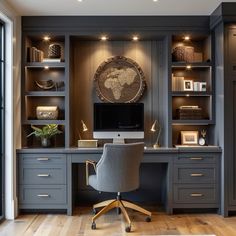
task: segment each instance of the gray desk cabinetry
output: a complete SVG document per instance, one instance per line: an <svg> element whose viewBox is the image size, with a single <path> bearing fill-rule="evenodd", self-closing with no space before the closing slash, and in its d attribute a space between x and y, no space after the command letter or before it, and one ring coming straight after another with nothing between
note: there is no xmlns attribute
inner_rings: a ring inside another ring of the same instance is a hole
<svg viewBox="0 0 236 236"><path fill-rule="evenodd" d="M219 153L201 153L180 152L177 157L174 158L174 162L173 167L174 171L173 178L173 189L174 194L173 201L173 208L219 208L219 193L220 189L219 160Z"/></svg>
<svg viewBox="0 0 236 236"><path fill-rule="evenodd" d="M102 153L102 149L69 149L24 149L18 150L18 164L19 176L18 180L19 194L19 209L61 209L66 210L68 215L72 215L73 211L73 194L74 172L77 168L73 168L73 164L83 164L88 159L96 161L100 159ZM173 209L184 208L219 208L220 174L220 160L221 150L217 147L214 149L200 149L189 151L185 151L175 148L145 149L142 163L147 163L160 164L165 167L164 189L165 193L165 205L167 213L172 214ZM156 182L152 180L153 186Z"/></svg>
<svg viewBox="0 0 236 236"><path fill-rule="evenodd" d="M66 167L67 163L66 159L66 155L62 154L56 154L44 153L36 154L30 153L32 154L19 154L18 164L19 176L19 209L67 209L67 171Z"/></svg>

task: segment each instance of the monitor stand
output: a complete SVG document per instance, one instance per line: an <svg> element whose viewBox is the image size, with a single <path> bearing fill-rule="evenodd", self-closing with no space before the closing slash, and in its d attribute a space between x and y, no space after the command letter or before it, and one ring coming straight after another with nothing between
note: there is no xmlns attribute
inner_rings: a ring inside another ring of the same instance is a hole
<svg viewBox="0 0 236 236"><path fill-rule="evenodd" d="M125 139L119 138L114 138L113 141L114 144L124 144L125 143Z"/></svg>

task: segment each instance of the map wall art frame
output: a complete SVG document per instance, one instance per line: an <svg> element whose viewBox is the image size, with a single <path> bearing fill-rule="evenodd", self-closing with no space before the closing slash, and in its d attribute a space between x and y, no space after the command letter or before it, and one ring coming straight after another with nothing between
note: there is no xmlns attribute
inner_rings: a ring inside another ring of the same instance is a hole
<svg viewBox="0 0 236 236"><path fill-rule="evenodd" d="M97 68L94 78L96 92L101 101L113 103L128 103L137 102L142 96L146 88L145 76L140 66L133 60L129 58L122 56L116 56L111 58L110 58L105 61Z"/></svg>

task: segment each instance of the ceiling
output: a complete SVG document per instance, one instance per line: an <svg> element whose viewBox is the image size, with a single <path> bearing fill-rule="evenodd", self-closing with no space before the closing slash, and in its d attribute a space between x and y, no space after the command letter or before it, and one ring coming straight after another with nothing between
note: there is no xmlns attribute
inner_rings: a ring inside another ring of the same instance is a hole
<svg viewBox="0 0 236 236"><path fill-rule="evenodd" d="M222 1L220 0L158 0L157 2L153 2L153 0L83 0L81 3L77 0L3 0L10 4L16 11L20 15L207 15L211 14ZM227 0L227 2L236 2L236 0Z"/></svg>

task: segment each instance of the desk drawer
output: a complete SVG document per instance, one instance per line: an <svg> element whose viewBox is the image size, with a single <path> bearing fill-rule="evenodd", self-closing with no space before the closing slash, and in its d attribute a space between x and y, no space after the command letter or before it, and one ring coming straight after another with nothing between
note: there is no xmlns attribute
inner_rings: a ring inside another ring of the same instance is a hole
<svg viewBox="0 0 236 236"><path fill-rule="evenodd" d="M179 154L179 156L175 157L174 162L177 163L196 164L200 164L215 163L217 162L217 158L216 155L212 154L204 153L181 153L183 154Z"/></svg>
<svg viewBox="0 0 236 236"><path fill-rule="evenodd" d="M36 205L45 204L66 204L66 185L57 185L59 186L53 185L55 186L45 185L38 186L30 185L20 185L20 204L32 204Z"/></svg>
<svg viewBox="0 0 236 236"><path fill-rule="evenodd" d="M52 164L66 164L66 155L62 154L20 154L19 156L19 160L20 164L24 164L22 165L29 164L45 165Z"/></svg>
<svg viewBox="0 0 236 236"><path fill-rule="evenodd" d="M20 170L20 184L66 184L66 170L64 166L51 167L43 168L38 168L30 167L26 166L28 167L22 167Z"/></svg>
<svg viewBox="0 0 236 236"><path fill-rule="evenodd" d="M186 185L180 184L182 185L174 185L174 202L177 203L193 203L191 204L198 203L217 203L218 199L218 194L216 190L215 185Z"/></svg>
<svg viewBox="0 0 236 236"><path fill-rule="evenodd" d="M198 166L194 165L175 165L174 168L174 178L173 182L176 183L215 183L216 181L216 167L211 165Z"/></svg>

